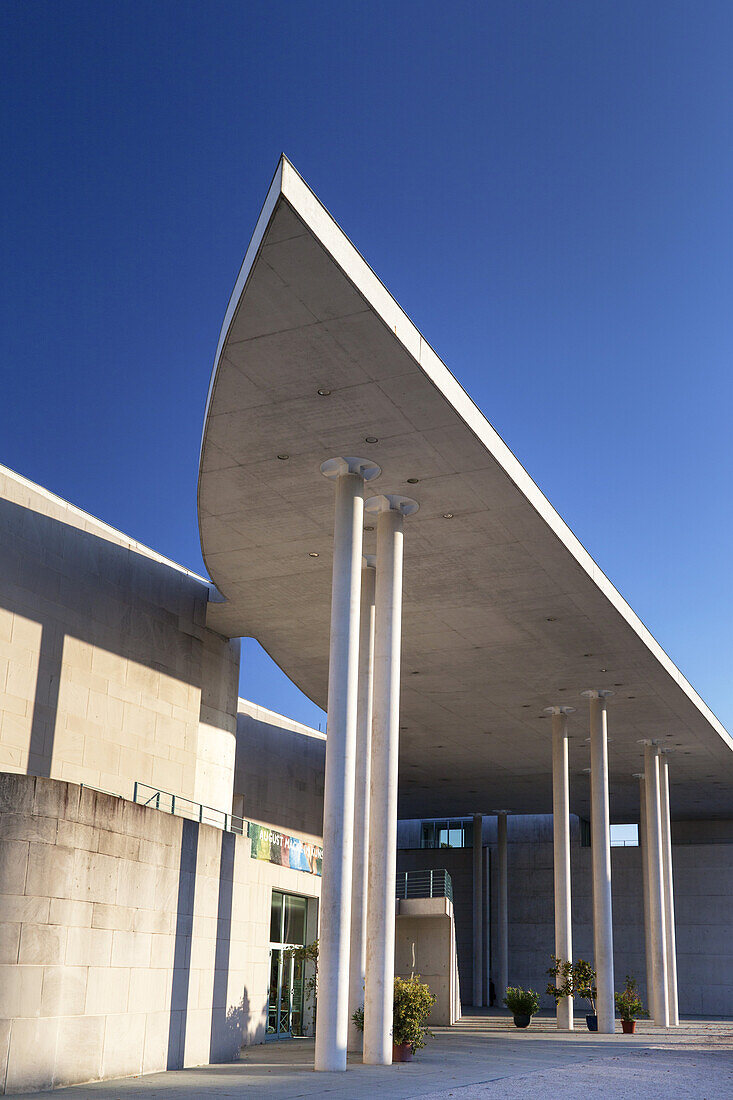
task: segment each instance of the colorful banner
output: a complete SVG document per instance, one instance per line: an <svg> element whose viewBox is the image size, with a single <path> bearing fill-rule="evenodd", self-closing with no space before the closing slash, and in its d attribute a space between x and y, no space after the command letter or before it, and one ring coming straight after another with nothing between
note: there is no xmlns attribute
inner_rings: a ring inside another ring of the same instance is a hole
<svg viewBox="0 0 733 1100"><path fill-rule="evenodd" d="M323 849L294 837L288 836L263 826L248 822L248 836L251 840L251 858L264 860L274 864L321 876Z"/></svg>

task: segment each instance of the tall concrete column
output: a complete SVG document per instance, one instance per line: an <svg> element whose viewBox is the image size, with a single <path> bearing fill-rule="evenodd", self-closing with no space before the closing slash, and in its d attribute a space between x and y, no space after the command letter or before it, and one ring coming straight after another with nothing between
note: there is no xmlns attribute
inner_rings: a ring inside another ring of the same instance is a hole
<svg viewBox="0 0 733 1100"><path fill-rule="evenodd" d="M353 855L350 964L349 977L349 1050L357 1051L362 1049L362 1033L355 1028L352 1019L353 1014L364 1002L364 988L366 957L366 916L369 834L369 800L371 765L372 700L375 620L375 557L370 555L363 559L361 598L359 655L359 684L358 695Z"/></svg>
<svg viewBox="0 0 733 1100"><path fill-rule="evenodd" d="M483 980L484 1002L486 1006L490 1006L491 958L491 872L490 849L487 844L484 849L483 876L483 967L484 971Z"/></svg>
<svg viewBox="0 0 733 1100"><path fill-rule="evenodd" d="M473 1007L481 1007L483 1003L483 884L482 880L483 860L483 815L474 813L473 820L473 974Z"/></svg>
<svg viewBox="0 0 733 1100"><path fill-rule="evenodd" d="M634 778L639 779L640 795L640 807L638 833L638 839L641 859L643 902L645 937L646 989L647 1005L651 1008L653 993L653 959L650 914L649 873L648 860L648 839L646 805L645 777L643 773L634 773Z"/></svg>
<svg viewBox="0 0 733 1100"><path fill-rule="evenodd" d="M509 982L508 971L509 956L508 945L508 860L507 837L507 810L497 811L497 972L497 984L496 993L498 1005L503 1005L503 1000Z"/></svg>
<svg viewBox="0 0 733 1100"><path fill-rule="evenodd" d="M597 1012L599 1033L613 1034L615 1030L614 973L612 913L610 834L609 791L606 700L614 692L603 690L592 690L581 693L589 699L590 718L591 782L591 837L593 881L594 945L594 962L597 978Z"/></svg>
<svg viewBox="0 0 733 1100"><path fill-rule="evenodd" d="M655 1024L662 1027L669 1027L669 1006L668 1002L663 863L660 785L660 759L657 745L651 741L644 741L646 815L652 967L652 990L650 998L650 1011Z"/></svg>
<svg viewBox="0 0 733 1100"><path fill-rule="evenodd" d="M568 743L567 715L576 709L566 706L555 706L546 709L552 716L553 823L554 869L555 954L560 960L572 962L571 878L570 843ZM557 1025L560 1029L573 1030L573 997L566 997L559 1000L557 1007Z"/></svg>
<svg viewBox="0 0 733 1100"><path fill-rule="evenodd" d="M669 1026L679 1026L679 1018L677 984L675 914L673 880L670 807L669 796L669 763L667 754L663 752L660 756L660 790L663 861L663 880L665 907L665 932L667 971L667 982L669 1021Z"/></svg>
<svg viewBox="0 0 733 1100"><path fill-rule="evenodd" d="M321 473L335 481L335 509L328 700L328 717L324 789L323 858L320 910L319 996L316 1033L315 1070L346 1070L348 1026L348 973L350 948L351 878L352 874L359 631L364 502L363 483L379 475L381 469L366 459L338 457L322 464Z"/></svg>
<svg viewBox="0 0 733 1100"><path fill-rule="evenodd" d="M413 514L419 508L416 501L396 495L384 495L367 500L367 511L377 515L377 565L375 607L375 633L368 873L367 928L363 1059L366 1064L389 1065L392 1060L392 1025L394 968L397 811L403 555L403 516Z"/></svg>

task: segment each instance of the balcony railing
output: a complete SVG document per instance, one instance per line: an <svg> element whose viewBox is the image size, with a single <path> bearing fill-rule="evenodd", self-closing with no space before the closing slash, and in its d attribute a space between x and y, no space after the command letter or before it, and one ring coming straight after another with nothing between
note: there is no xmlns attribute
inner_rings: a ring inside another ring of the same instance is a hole
<svg viewBox="0 0 733 1100"><path fill-rule="evenodd" d="M397 873L396 882L396 898L403 900L421 898L446 897L452 902L453 898L452 882L450 874L444 869L436 869L434 870L414 870Z"/></svg>
<svg viewBox="0 0 733 1100"><path fill-rule="evenodd" d="M242 818L188 799L170 792L166 792L137 781L134 786L133 801L178 816L190 819L241 835L247 835L247 821Z"/></svg>

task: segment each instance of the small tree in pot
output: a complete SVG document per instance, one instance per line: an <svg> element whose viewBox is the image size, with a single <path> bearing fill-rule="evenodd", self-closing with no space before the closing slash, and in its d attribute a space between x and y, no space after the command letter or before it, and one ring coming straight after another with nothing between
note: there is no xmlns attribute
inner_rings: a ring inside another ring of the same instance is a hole
<svg viewBox="0 0 733 1100"><path fill-rule="evenodd" d="M562 998L573 996L573 983L572 978L573 968L571 962L552 955L552 964L546 973L551 979L546 988L546 993L554 997L556 1006Z"/></svg>
<svg viewBox="0 0 733 1100"><path fill-rule="evenodd" d="M428 985L422 982L418 974L408 979L394 978L393 1031L393 1061L411 1061L415 1051L425 1046L425 1039L433 1035L425 1025L436 999L430 990ZM364 1032L364 1010L363 1005L353 1013L352 1019L357 1030Z"/></svg>
<svg viewBox="0 0 733 1100"><path fill-rule="evenodd" d="M520 987L508 987L503 1002L513 1015L515 1027L522 1028L529 1026L532 1016L539 1010L539 998L537 993L531 989L525 990Z"/></svg>
<svg viewBox="0 0 733 1100"><path fill-rule="evenodd" d="M616 1008L622 1022L622 1030L624 1034L634 1034L636 1018L649 1016L638 995L636 979L631 975L627 975L625 979L625 986L623 991L614 993Z"/></svg>
<svg viewBox="0 0 733 1100"><path fill-rule="evenodd" d="M588 1002L592 1012L586 1015L586 1022L589 1031L598 1031L598 1020L596 1012L596 998L597 994L596 979L596 972L589 962L579 959L572 967L572 994Z"/></svg>

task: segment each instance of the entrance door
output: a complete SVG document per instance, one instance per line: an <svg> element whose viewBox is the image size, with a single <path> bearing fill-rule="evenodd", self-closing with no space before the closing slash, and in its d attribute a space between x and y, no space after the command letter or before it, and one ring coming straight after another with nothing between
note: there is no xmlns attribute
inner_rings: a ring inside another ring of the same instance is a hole
<svg viewBox="0 0 733 1100"><path fill-rule="evenodd" d="M304 989L303 984L304 965L302 960L293 958L288 949L305 945L307 899L273 890L271 910L270 972L267 1039L284 1039L303 1034Z"/></svg>

